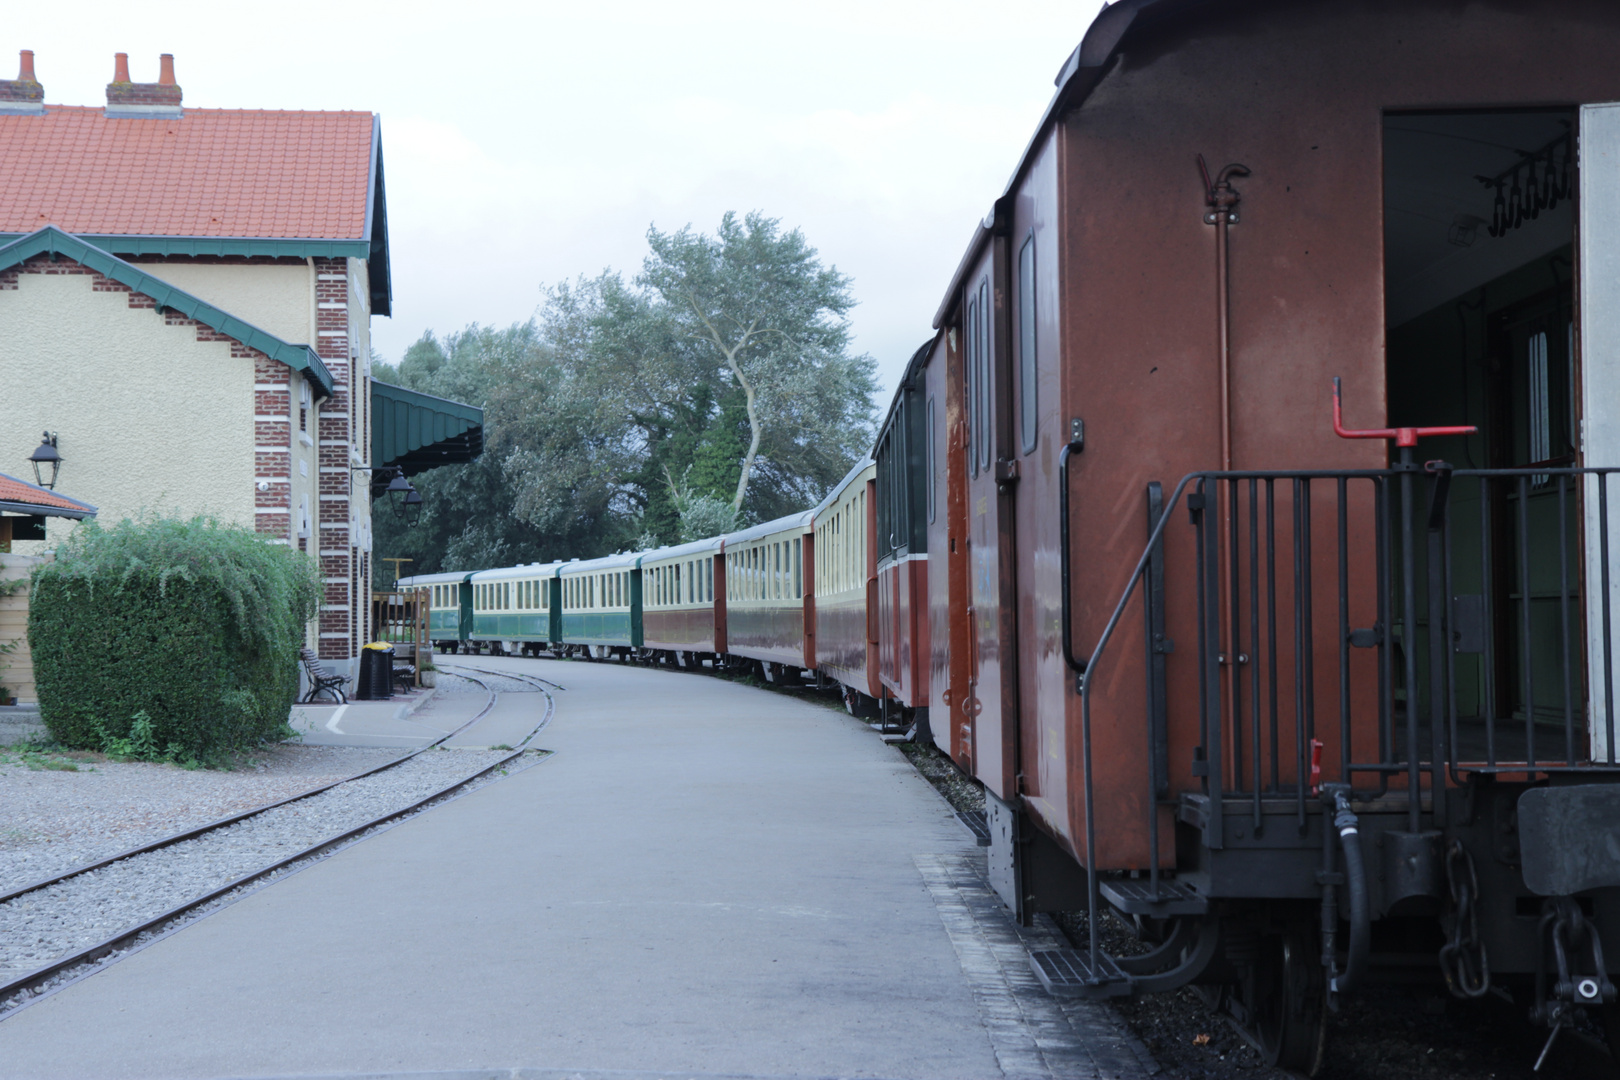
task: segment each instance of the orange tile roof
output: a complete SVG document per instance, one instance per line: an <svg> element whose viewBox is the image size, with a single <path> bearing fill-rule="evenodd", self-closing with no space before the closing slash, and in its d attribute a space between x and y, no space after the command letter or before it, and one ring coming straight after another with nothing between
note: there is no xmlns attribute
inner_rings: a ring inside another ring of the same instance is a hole
<svg viewBox="0 0 1620 1080"><path fill-rule="evenodd" d="M30 233L48 223L74 234L322 239L365 239L374 117L366 112L271 111L186 108L181 119L107 119L101 107L49 106L45 115L0 115L0 233Z"/></svg>
<svg viewBox="0 0 1620 1080"><path fill-rule="evenodd" d="M95 515L95 508L4 474L0 474L0 503L25 504L48 510L68 511L67 515L51 515L58 516L84 517L87 510L90 516Z"/></svg>

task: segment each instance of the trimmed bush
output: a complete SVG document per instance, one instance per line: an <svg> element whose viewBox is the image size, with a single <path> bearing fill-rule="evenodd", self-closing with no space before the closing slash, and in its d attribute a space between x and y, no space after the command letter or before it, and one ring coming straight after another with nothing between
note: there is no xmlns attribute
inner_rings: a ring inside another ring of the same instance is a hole
<svg viewBox="0 0 1620 1080"><path fill-rule="evenodd" d="M58 550L55 560L34 570L28 626L42 719L57 742L74 748L120 750L135 756L207 762L284 734L298 683L298 654L307 621L317 612L320 594L318 570L312 558L245 529L206 518L121 521L109 527L85 521Z"/></svg>

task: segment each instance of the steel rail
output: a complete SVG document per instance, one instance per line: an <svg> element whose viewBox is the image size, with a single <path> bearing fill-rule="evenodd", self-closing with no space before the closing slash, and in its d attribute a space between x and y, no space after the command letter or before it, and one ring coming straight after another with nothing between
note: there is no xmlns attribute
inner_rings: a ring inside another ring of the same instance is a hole
<svg viewBox="0 0 1620 1080"><path fill-rule="evenodd" d="M528 751L523 747L546 727L554 714L555 700L544 690L548 706L540 721L515 749L494 762L431 793L404 807L388 811L367 821L183 903L139 924L124 929L108 939L75 952L0 986L0 1003L51 979L74 967L99 960L132 944L142 935L179 919L198 908L295 863L325 854L378 826L412 814L426 805L506 765ZM497 694L480 680L471 679L488 689L492 698L479 715L456 731L464 730L493 707ZM0 1019L37 1000L35 996L8 1008L0 1004ZM432 747L423 747L419 753Z"/></svg>
<svg viewBox="0 0 1620 1080"><path fill-rule="evenodd" d="M206 823L69 870L0 895L0 905L22 896L132 857L169 847L280 807L323 793L336 787L398 766L454 736L484 717L493 709L497 693L479 680L472 680L485 686L490 698L476 715L456 729L443 735L438 739L396 759L274 802Z"/></svg>

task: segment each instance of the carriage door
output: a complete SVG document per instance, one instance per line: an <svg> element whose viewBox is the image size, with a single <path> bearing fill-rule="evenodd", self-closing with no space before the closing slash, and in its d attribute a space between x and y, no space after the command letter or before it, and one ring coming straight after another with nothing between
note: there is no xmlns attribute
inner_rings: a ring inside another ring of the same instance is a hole
<svg viewBox="0 0 1620 1080"><path fill-rule="evenodd" d="M1578 364L1581 465L1596 468L1620 466L1620 102L1581 106L1579 118L1578 287L1579 291ZM1614 762L1620 755L1610 731L1617 703L1611 674L1620 664L1620 556L1620 484L1612 477L1586 477L1584 484L1585 609L1587 633L1587 712L1593 761ZM1606 611L1603 585L1606 580L1608 594Z"/></svg>
<svg viewBox="0 0 1620 1080"><path fill-rule="evenodd" d="M975 775L1005 802L1016 795L1017 668L1015 630L1009 605L1012 598L1009 540L1011 484L998 482L998 466L1008 459L1004 350L1001 346L1007 325L1003 310L1007 293L1003 273L1005 240L997 238L966 284L963 310L965 402L967 406L967 504L969 640L969 685L961 710L972 725Z"/></svg>

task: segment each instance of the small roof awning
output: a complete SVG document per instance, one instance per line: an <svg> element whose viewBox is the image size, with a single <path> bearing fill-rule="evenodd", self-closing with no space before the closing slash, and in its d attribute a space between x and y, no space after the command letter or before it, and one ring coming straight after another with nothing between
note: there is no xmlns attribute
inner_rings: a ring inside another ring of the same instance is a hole
<svg viewBox="0 0 1620 1080"><path fill-rule="evenodd" d="M97 507L61 495L51 490L0 473L0 514L18 514L33 517L55 517L81 519L97 516Z"/></svg>
<svg viewBox="0 0 1620 1080"><path fill-rule="evenodd" d="M373 466L399 466L407 477L442 465L465 463L475 460L483 451L483 409L378 381L373 378L371 385Z"/></svg>

